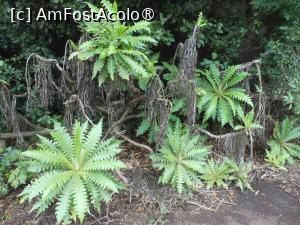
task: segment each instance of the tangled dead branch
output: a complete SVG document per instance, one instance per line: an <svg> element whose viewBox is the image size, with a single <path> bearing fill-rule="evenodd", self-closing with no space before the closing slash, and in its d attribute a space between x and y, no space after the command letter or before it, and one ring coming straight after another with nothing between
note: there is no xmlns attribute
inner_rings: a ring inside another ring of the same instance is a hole
<svg viewBox="0 0 300 225"><path fill-rule="evenodd" d="M95 108L96 106L94 97L97 96L97 86L96 82L92 77L92 71L93 59L89 60L83 62L76 57L69 59L70 55L75 51L74 46L75 44L71 41L67 41L65 46L65 50L63 68L61 75L61 96L64 100L65 112L65 121L68 126L72 126L73 121L74 117L87 119L91 123L91 118L96 115ZM89 38L87 35L83 35L79 40L79 44L83 43Z"/></svg>
<svg viewBox="0 0 300 225"><path fill-rule="evenodd" d="M192 37L186 40L184 44L180 43L178 44L174 58L174 63L177 57L179 60L179 73L176 80L169 81L165 89L158 75L154 80L152 80L150 85L146 93L146 103L145 107L147 119L153 123L154 121L158 123L160 128L156 136L156 150L160 147L164 141L167 128L169 123L169 119L172 99L177 98L184 98L187 106L187 121L190 127L194 126L196 118L196 87L193 78L195 77L195 73L197 61L197 54L196 41L198 38L200 32L200 28L196 24Z"/></svg>
<svg viewBox="0 0 300 225"><path fill-rule="evenodd" d="M26 65L25 75L27 86L27 111L29 111L33 106L40 105L45 109L48 109L49 106L52 106L54 99L55 91L58 91L58 87L54 81L54 73L53 69L54 65L59 71L63 71L59 64L59 62L55 59L47 59L42 57L35 53L33 53L27 58ZM33 79L31 76L29 70L29 63L31 59L33 63Z"/></svg>

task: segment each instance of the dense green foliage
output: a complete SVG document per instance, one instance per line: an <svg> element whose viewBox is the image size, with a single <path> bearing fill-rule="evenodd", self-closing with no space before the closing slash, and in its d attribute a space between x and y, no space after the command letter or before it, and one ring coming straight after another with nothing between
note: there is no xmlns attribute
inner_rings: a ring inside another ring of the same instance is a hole
<svg viewBox="0 0 300 225"><path fill-rule="evenodd" d="M4 196L4 195L8 193L10 187L17 189L20 185L24 185L30 179L31 179L33 174L27 171L28 165L29 167L29 162L25 160L23 156L21 154L21 150L15 148L9 147L8 148L0 149L0 198Z"/></svg>
<svg viewBox="0 0 300 225"><path fill-rule="evenodd" d="M102 120L87 133L88 126L87 122L82 125L78 122L74 125L72 137L67 133L64 127L57 125L55 130L51 131L52 141L44 137L40 137L41 142L38 150L29 150L23 153L25 156L33 159L29 170L40 173L40 176L24 189L21 195L23 200L37 200L32 210L38 210L39 213L44 211L54 202L56 202L55 210L58 223L69 223L71 218L75 219L78 217L81 223L88 212L91 203L100 213L100 201L110 201L112 193L117 192L123 186L112 174L113 170L124 168L125 164L115 158L115 157L121 150L119 146L120 142L112 138L107 140L100 140L102 133Z"/></svg>
<svg viewBox="0 0 300 225"><path fill-rule="evenodd" d="M202 171L203 175L201 177L204 181L208 190L214 187L222 187L227 189L229 185L225 182L229 180L230 176L230 171L231 173L229 166L226 162L227 161L219 161L217 162L213 160L209 160L206 165L203 169Z"/></svg>
<svg viewBox="0 0 300 225"><path fill-rule="evenodd" d="M251 170L252 172L253 167L252 163L246 163L242 161L238 163L237 163L233 160L228 160L227 162L229 165L230 169L232 173L232 178L230 178L234 181L235 185L243 191L246 189L253 190L250 184L250 177L249 177Z"/></svg>
<svg viewBox="0 0 300 225"><path fill-rule="evenodd" d="M296 140L300 138L300 127L295 127L295 121L292 121L288 118L286 118L282 121L277 123L274 130L274 139L270 140L270 143L273 143L279 145L281 150L285 151L291 155L293 157L300 157L300 147L298 144L294 143Z"/></svg>
<svg viewBox="0 0 300 225"><path fill-rule="evenodd" d="M208 154L208 147L204 146L203 143L199 142L199 137L190 137L188 131L183 131L181 125L178 123L174 129L170 128L168 131L166 141L158 153L153 154L151 158L153 162L153 166L159 170L164 170L158 181L163 184L171 184L174 189L180 193L187 188L196 189L201 183L199 174L202 170L204 162Z"/></svg>
<svg viewBox="0 0 300 225"><path fill-rule="evenodd" d="M208 147L204 146L202 141L199 141L200 136L191 137L187 131L182 130L178 122L175 128L169 128L166 141L158 153L151 155L154 167L163 172L158 181L163 184L171 184L174 189L180 193L181 193L188 188L193 189L197 188L204 183L207 189L211 189L215 187L222 187L227 189L229 185L233 184L241 189L242 191L246 189L252 190L249 178L249 174L253 168L251 163L246 163L242 161L238 163L234 160L226 159L222 161L216 161L211 159L207 161Z"/></svg>
<svg viewBox="0 0 300 225"><path fill-rule="evenodd" d="M200 1L169 1L160 2L132 0L134 1L118 1L119 9L142 9L148 7L154 8L155 16L154 22L150 26L153 39L158 40L158 46L152 49L160 52L160 57L167 62L174 54L177 42L184 40L192 31L196 19L201 11L207 18L207 23L202 32L198 41L199 53L199 64L205 66L212 61L220 65L222 69L227 65L241 63L262 56L262 73L266 81L265 85L275 98L285 102L287 108L277 108L278 111L289 109L298 113L299 94L297 88L299 70L299 2L295 0L284 1L280 0L272 1L266 0L238 1L225 0L221 2L208 0ZM0 58L11 68L0 74L0 78L14 84L16 73L21 75L17 85L13 85L14 89L21 90L25 86L19 81L24 81L23 72L26 57L33 52L46 56L62 56L64 48L65 41L69 39L76 41L80 35L80 28L72 21L56 23L45 21L30 24L18 23L13 26L10 22L10 8L15 7L20 10L30 6L34 14L41 7L51 10L58 10L68 7L81 10L87 9L87 5L77 1L67 0L35 1L29 2L22 0L12 2L8 1L0 3L4 10L3 17L0 18L1 32L6 35L0 37ZM118 71L117 67L111 67L110 73ZM89 1L98 7L99 1ZM105 40L113 40L114 35ZM132 25L126 23L126 28ZM128 73L124 73L127 78Z"/></svg>
<svg viewBox="0 0 300 225"><path fill-rule="evenodd" d="M222 187L227 189L232 182L243 191L246 189L253 190L250 184L249 174L252 169L252 164L243 162L237 163L234 160L226 159L222 161L209 160L203 169L202 173L204 174L201 177L206 185L206 189L211 189L215 187Z"/></svg>
<svg viewBox="0 0 300 225"><path fill-rule="evenodd" d="M280 165L284 165L284 163L287 159L289 162L293 162L293 158L300 158L300 147L296 140L300 138L300 127L295 127L295 121L291 121L289 118L285 118L283 121L279 122L276 123L274 131L273 137L268 143L270 147L271 151L267 153L267 158L271 159L272 158L276 158L277 155L281 162Z"/></svg>
<svg viewBox="0 0 300 225"><path fill-rule="evenodd" d="M266 150L266 156L265 160L271 167L286 170L285 165L291 160L290 155L286 152L282 152L279 146L275 144L269 143L271 150Z"/></svg>

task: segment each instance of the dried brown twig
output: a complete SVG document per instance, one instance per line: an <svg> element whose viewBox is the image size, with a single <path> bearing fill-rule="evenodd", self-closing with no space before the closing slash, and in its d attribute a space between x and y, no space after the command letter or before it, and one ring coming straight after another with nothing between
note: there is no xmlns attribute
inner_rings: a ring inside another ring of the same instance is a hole
<svg viewBox="0 0 300 225"><path fill-rule="evenodd" d="M128 137L121 133L116 133L116 136L120 137L126 141L140 148L146 149L149 153L153 153L155 151L152 148L146 145L138 143L139 142L134 141Z"/></svg>

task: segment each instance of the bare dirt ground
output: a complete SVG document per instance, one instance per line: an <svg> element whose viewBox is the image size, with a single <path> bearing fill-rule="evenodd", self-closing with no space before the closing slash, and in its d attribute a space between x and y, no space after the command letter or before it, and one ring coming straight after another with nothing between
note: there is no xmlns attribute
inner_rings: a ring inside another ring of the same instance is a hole
<svg viewBox="0 0 300 225"><path fill-rule="evenodd" d="M97 224L114 225L156 225L160 224L173 225L300 225L300 163L286 171L275 172L263 166L257 169L253 176L252 186L255 191L250 191L242 192L235 188L228 190L216 190L212 191L200 190L192 195L179 196L173 192L168 188L157 185L157 180L158 174L150 168L150 163L144 153L132 151L128 163L132 165L132 169L124 173L129 182L128 190L115 195L113 201L108 205L103 205L102 210L102 215L97 215L95 212L88 216L84 222L87 225ZM16 191L0 201L0 225L55 225L54 209L50 209L42 215L37 217L34 213L29 213L32 205L27 203L20 205L17 196L20 191Z"/></svg>
<svg viewBox="0 0 300 225"><path fill-rule="evenodd" d="M300 225L300 206L298 197L290 194L283 191L278 183L262 181L260 181L252 185L257 190L256 194L252 192L243 193L237 192L234 198L235 205L231 205L227 204L215 212L200 209L193 213L191 212L195 209L191 207L187 208L180 214L174 214L168 217L169 221L165 224L200 225Z"/></svg>

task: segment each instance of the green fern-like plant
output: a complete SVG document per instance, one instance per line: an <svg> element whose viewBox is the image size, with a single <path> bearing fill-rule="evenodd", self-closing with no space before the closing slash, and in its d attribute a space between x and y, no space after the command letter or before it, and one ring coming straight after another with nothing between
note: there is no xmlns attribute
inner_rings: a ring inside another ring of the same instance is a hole
<svg viewBox="0 0 300 225"><path fill-rule="evenodd" d="M200 112L204 112L204 121L207 121L210 117L214 120L216 119L221 122L222 126L229 124L233 127L233 120L235 115L238 110L242 111L241 103L245 103L252 107L253 107L252 101L249 95L246 94L244 89L235 87L248 76L248 73L239 71L239 66L231 66L226 69L223 76L217 67L213 64L211 64L210 69L204 73L205 79L200 79L198 83L199 85L197 92L199 96L197 107Z"/></svg>
<svg viewBox="0 0 300 225"><path fill-rule="evenodd" d="M291 157L287 152L283 151L281 151L280 146L274 143L269 143L271 150L266 150L266 156L265 160L267 163L269 165L274 168L277 168L282 170L286 170L285 165L292 162L292 158Z"/></svg>
<svg viewBox="0 0 300 225"><path fill-rule="evenodd" d="M82 60L86 60L92 58L96 58L93 68L93 78L97 77L99 82L99 86L105 82L108 79L114 80L116 76L129 81L130 75L140 80L147 80L155 75L155 67L154 65L157 61L157 56L150 58L148 48L150 44L156 44L155 40L149 36L150 32L150 22L142 21L137 22L132 25L126 25L120 21L110 22L102 19L100 22L90 21L92 22L86 22L84 28L87 33L91 34L92 38L79 46L79 50L70 57L78 56ZM108 1L102 0L102 4L108 13L116 13L118 9L116 3L112 4ZM88 3L89 7L94 11L99 12L99 9L95 6Z"/></svg>
<svg viewBox="0 0 300 225"><path fill-rule="evenodd" d="M82 125L77 121L74 126L72 136L66 132L64 127L57 125L51 133L53 141L41 136L39 137L41 142L38 150L31 150L24 152L25 156L32 159L30 170L40 174L38 178L25 188L21 194L22 201L35 199L36 202L32 210L36 210L39 214L49 207L52 203L56 202L55 212L58 223L68 224L72 217L75 221L78 216L81 223L88 212L91 204L100 212L100 201L110 202L112 193L118 192L123 186L113 175L112 171L126 167L123 162L116 160L115 156L122 150L119 148L120 142L112 138L107 140L100 140L102 132L102 120L88 132L88 123Z"/></svg>
<svg viewBox="0 0 300 225"><path fill-rule="evenodd" d="M151 121L150 121L146 118L144 118L138 127L136 132L136 136L146 135L147 137L147 142L150 144L154 144L157 139L157 135L159 135L160 129L161 129L159 121L156 118ZM176 112L182 109L183 109L184 103L182 106L182 102L175 99L174 104L171 109L171 113L175 113ZM171 126L177 124L175 123L180 123L180 117L173 114L171 114L169 117L169 123Z"/></svg>
<svg viewBox="0 0 300 225"><path fill-rule="evenodd" d="M252 187L251 186L249 178L249 174L251 171L253 167L252 163L247 163L242 161L238 163L234 160L233 160L227 159L229 160L225 160L225 162L228 166L231 174L230 179L231 180L235 183L235 185L243 191L246 189L253 191Z"/></svg>
<svg viewBox="0 0 300 225"><path fill-rule="evenodd" d="M136 136L146 135L147 137L147 141L149 144L153 144L155 141L158 134L160 130L160 127L158 122L157 119L152 119L154 120L150 121L146 118L144 118L141 123L137 129L136 134Z"/></svg>
<svg viewBox="0 0 300 225"><path fill-rule="evenodd" d="M199 174L202 170L204 161L208 154L208 147L204 146L203 143L199 142L199 137L197 136L191 137L188 132L189 131L184 131L178 122L174 129L170 128L168 129L166 141L158 153L151 154L151 158L153 162L153 166L159 170L164 170L158 181L163 184L171 184L174 189L180 193L182 193L184 189L189 188L195 188L202 182L199 178Z"/></svg>
<svg viewBox="0 0 300 225"><path fill-rule="evenodd" d="M300 158L300 147L295 141L300 138L300 127L295 127L295 121L291 121L287 116L283 121L279 122L276 122L273 137L268 143L269 147L270 146L271 150L278 146L279 150L283 153L287 153L290 157L289 156L289 161L291 162L293 158Z"/></svg>
<svg viewBox="0 0 300 225"><path fill-rule="evenodd" d="M143 119L141 123L138 127L136 132L136 136L139 136L144 134L151 129L151 121L150 121L146 118L147 119Z"/></svg>
<svg viewBox="0 0 300 225"><path fill-rule="evenodd" d="M7 84L9 83L4 80L0 79L0 85L4 84L2 85L9 85Z"/></svg>
<svg viewBox="0 0 300 225"><path fill-rule="evenodd" d="M251 111L245 115L244 114L243 112L238 111L238 113L243 123L242 125L238 125L233 128L236 130L241 130L245 131L246 135L248 135L250 139L250 157L252 161L253 159L253 139L254 133L253 133L255 129L263 129L263 127L258 123L254 121L254 112L253 110Z"/></svg>
<svg viewBox="0 0 300 225"><path fill-rule="evenodd" d="M225 161L215 161L211 159L207 163L203 168L202 173L203 173L201 177L206 185L206 188L209 190L215 187L222 187L226 189L228 188L228 182L230 179L230 177L232 170L228 163Z"/></svg>
<svg viewBox="0 0 300 225"><path fill-rule="evenodd" d="M26 170L23 169L26 169L21 167L23 166L18 166L20 167L13 169L15 170L10 171L8 177L7 182L15 189L17 189L20 185L25 184L26 184L26 182L30 176Z"/></svg>
<svg viewBox="0 0 300 225"><path fill-rule="evenodd" d="M245 115L243 113L239 115L243 123L243 124L235 126L234 130L244 130L247 135L253 135L253 130L256 129L263 129L263 126L262 126L258 123L254 121L254 112L253 110L251 111Z"/></svg>
<svg viewBox="0 0 300 225"><path fill-rule="evenodd" d="M29 167L30 162L22 156L22 150L11 147L9 147L4 149L0 148L0 198L7 194L8 190L14 188L12 189L16 189L25 184L30 180L32 179L33 174L27 171L28 165Z"/></svg>
<svg viewBox="0 0 300 225"><path fill-rule="evenodd" d="M166 71L163 76L164 80L169 81L175 80L179 73L179 70L176 65L167 63L165 62L163 62L163 67Z"/></svg>

